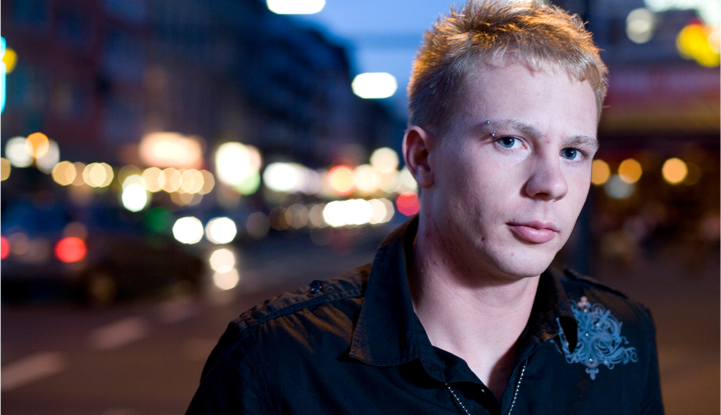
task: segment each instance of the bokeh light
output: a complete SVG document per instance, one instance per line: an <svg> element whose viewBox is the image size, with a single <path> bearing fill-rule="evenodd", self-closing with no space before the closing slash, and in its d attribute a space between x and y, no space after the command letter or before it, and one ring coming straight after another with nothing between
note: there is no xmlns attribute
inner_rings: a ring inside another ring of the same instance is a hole
<svg viewBox="0 0 721 415"><path fill-rule="evenodd" d="M252 194L258 189L260 182L259 171L262 164L262 159L260 153L255 147L247 146L237 142L231 142L220 145L216 152L215 159L216 171L218 175L218 180L236 189L240 194Z"/></svg>
<svg viewBox="0 0 721 415"><path fill-rule="evenodd" d="M267 0L267 5L268 9L277 14L314 14L319 12L325 7L325 0Z"/></svg>
<svg viewBox="0 0 721 415"><path fill-rule="evenodd" d="M679 33L676 40L676 44L680 55L686 59L693 59L702 66L709 67L718 67L721 60L718 47L718 39L719 34L718 29L698 22L690 24L684 27Z"/></svg>
<svg viewBox="0 0 721 415"><path fill-rule="evenodd" d="M626 32L629 39L636 43L640 44L647 43L653 37L656 21L655 14L651 11L645 8L638 8L631 11L628 15L626 21Z"/></svg>
<svg viewBox="0 0 721 415"><path fill-rule="evenodd" d="M665 181L672 185L676 185L684 181L688 173L688 169L686 163L682 160L678 158L672 158L665 161L662 168L662 174Z"/></svg>
<svg viewBox="0 0 721 415"><path fill-rule="evenodd" d="M81 260L85 257L87 250L85 242L81 239L77 237L67 237L60 240L55 246L55 255L61 262L68 263L76 262Z"/></svg>
<svg viewBox="0 0 721 415"><path fill-rule="evenodd" d="M401 170L399 174L399 180L400 186L399 184L398 192L402 193L407 192L417 192L418 186L416 181L409 169L405 166Z"/></svg>
<svg viewBox="0 0 721 415"><path fill-rule="evenodd" d="M10 244L8 240L8 239L1 235L0 240L0 259L4 259L8 257L10 252Z"/></svg>
<svg viewBox="0 0 721 415"><path fill-rule="evenodd" d="M396 205L400 213L407 216L412 216L419 212L420 208L421 208L419 199L417 194L413 192L406 192L401 194L400 194L396 200Z"/></svg>
<svg viewBox="0 0 721 415"><path fill-rule="evenodd" d="M73 186L82 186L86 184L84 178L84 174L86 169L86 165L80 162L75 162L73 164L75 168L76 175L75 176L75 180L72 181Z"/></svg>
<svg viewBox="0 0 721 415"><path fill-rule="evenodd" d="M145 181L147 190L154 193L160 191L162 187L160 181L160 177L162 170L156 167L149 167L142 173L142 177Z"/></svg>
<svg viewBox="0 0 721 415"><path fill-rule="evenodd" d="M203 176L203 185L198 194L204 195L210 193L213 189L215 185L215 181L214 177L212 173L206 170L202 170L200 171Z"/></svg>
<svg viewBox="0 0 721 415"><path fill-rule="evenodd" d="M173 202L174 203L179 206L194 206L201 202L203 196L199 194L193 194L187 193L180 191L170 193L170 197Z"/></svg>
<svg viewBox="0 0 721 415"><path fill-rule="evenodd" d="M227 217L219 217L210 220L205 227L206 236L209 241L215 244L226 244L232 242L235 238L237 234L237 228L235 222L231 219Z"/></svg>
<svg viewBox="0 0 721 415"><path fill-rule="evenodd" d="M315 227L321 227L326 224L332 227L357 226L369 224L376 224L388 222L393 216L394 210L392 203L386 199L374 199L369 201L362 199L353 199L341 201L332 201L325 205L319 204L312 207L309 214L311 221ZM322 221L316 217L318 211L322 212Z"/></svg>
<svg viewBox="0 0 721 415"><path fill-rule="evenodd" d="M393 204L390 200L383 198L379 199L375 199L368 201L372 209L372 213L371 217L369 221L370 224L376 224L385 223L391 220L394 214L395 210Z"/></svg>
<svg viewBox="0 0 721 415"><path fill-rule="evenodd" d="M627 182L622 179L619 175L613 175L605 182L604 189L607 195L615 199L625 199L631 196L635 189L635 185Z"/></svg>
<svg viewBox="0 0 721 415"><path fill-rule="evenodd" d="M112 181L114 175L112 167L105 163L91 163L83 168L82 175L83 179L86 184L92 187L107 187Z"/></svg>
<svg viewBox="0 0 721 415"><path fill-rule="evenodd" d="M263 174L263 180L266 186L270 189L277 192L286 193L294 192L299 190L303 187L304 175L303 167L293 163L288 163L278 162L269 164L266 168Z"/></svg>
<svg viewBox="0 0 721 415"><path fill-rule="evenodd" d="M202 147L199 139L192 137L187 137L178 133L166 132L157 132L148 134L142 138L139 147L139 152L141 160L147 165L163 167L190 168L199 168L202 164Z"/></svg>
<svg viewBox="0 0 721 415"><path fill-rule="evenodd" d="M142 176L142 170L136 166L132 165L127 165L120 168L116 176L119 183L124 184L126 179L130 176ZM145 185L144 179L143 184Z"/></svg>
<svg viewBox="0 0 721 415"><path fill-rule="evenodd" d="M371 195L375 193L379 190L380 181L380 177L377 171L370 165L365 164L357 166L354 170L356 182L356 188L359 193L363 195Z"/></svg>
<svg viewBox="0 0 721 415"><path fill-rule="evenodd" d="M352 82L352 88L354 93L358 96L365 99L381 99L390 97L394 95L398 87L397 82L394 76L388 73L364 73L356 76Z"/></svg>
<svg viewBox="0 0 721 415"><path fill-rule="evenodd" d="M7 159L3 158L0 158L0 181L4 181L8 179L11 173L12 168L10 163Z"/></svg>
<svg viewBox="0 0 721 415"><path fill-rule="evenodd" d="M124 208L132 212L138 212L144 209L147 205L149 201L148 193L142 183L132 180L135 178L142 180L141 176L130 176L123 185L123 189L121 199Z"/></svg>
<svg viewBox="0 0 721 415"><path fill-rule="evenodd" d="M607 181L611 174L610 166L604 161L600 159L595 159L592 164L592 174L591 181L594 185L598 186L603 185Z"/></svg>
<svg viewBox="0 0 721 415"><path fill-rule="evenodd" d="M62 186L67 186L71 184L75 179L77 175L76 166L68 161L62 161L55 165L51 173L53 180L57 183Z"/></svg>
<svg viewBox="0 0 721 415"><path fill-rule="evenodd" d="M286 219L290 226L296 229L299 229L304 227L308 224L309 220L309 212L307 207L301 204L294 204L289 206L286 212Z"/></svg>
<svg viewBox="0 0 721 415"><path fill-rule="evenodd" d="M37 133L30 134L25 141L26 151L30 156L36 159L43 157L48 152L49 146L49 141L48 137L44 134L39 132L35 132Z"/></svg>
<svg viewBox="0 0 721 415"><path fill-rule="evenodd" d="M233 186L240 194L246 195L250 195L255 193L259 189L261 180L260 179L260 175L258 171L253 171L246 176L244 180L237 184Z"/></svg>
<svg viewBox="0 0 721 415"><path fill-rule="evenodd" d="M23 255L28 252L30 245L28 236L22 232L18 232L11 234L8 238L10 245L11 253L18 255Z"/></svg>
<svg viewBox="0 0 721 415"><path fill-rule="evenodd" d="M22 168L32 165L33 161L32 155L27 151L26 144L26 138L18 136L11 138L6 142L5 149L5 156L12 166Z"/></svg>
<svg viewBox="0 0 721 415"><path fill-rule="evenodd" d="M385 174L393 172L397 170L399 163L399 159L398 155L394 150L387 147L383 147L375 150L370 157L370 163L380 174Z"/></svg>
<svg viewBox="0 0 721 415"><path fill-rule="evenodd" d="M44 173L49 174L60 159L60 154L59 147L56 141L49 139L48 142L48 147L44 155L36 159L36 164L39 170L43 171Z"/></svg>
<svg viewBox="0 0 721 415"><path fill-rule="evenodd" d="M330 170L327 177L328 182L332 190L338 194L343 196L352 193L355 188L355 176L354 172L350 167L343 165L332 167Z"/></svg>
<svg viewBox="0 0 721 415"><path fill-rule="evenodd" d="M144 222L146 227L152 231L157 232L161 232L169 228L172 222L173 218L172 213L166 208L159 206L152 208L148 210L144 217Z"/></svg>
<svg viewBox="0 0 721 415"><path fill-rule="evenodd" d="M286 215L286 208L281 206L277 206L270 211L268 215L268 219L270 224L270 227L278 231L282 231L288 229L289 225L287 216Z"/></svg>
<svg viewBox="0 0 721 415"><path fill-rule="evenodd" d="M240 280L240 276L237 269L233 268L226 272L215 272L213 276L213 281L215 286L223 290L229 290L235 288L238 284Z"/></svg>
<svg viewBox="0 0 721 415"><path fill-rule="evenodd" d="M325 205L324 203L317 203L312 206L309 210L308 214L309 222L310 226L318 228L326 227L327 225L323 217L323 212Z"/></svg>
<svg viewBox="0 0 721 415"><path fill-rule="evenodd" d="M193 169L189 169L182 172L181 177L181 185L180 187L182 191L192 194L199 193L203 187L204 183L204 179L203 175L200 171Z"/></svg>
<svg viewBox="0 0 721 415"><path fill-rule="evenodd" d="M203 236L204 232L203 226L200 220L192 216L191 216L178 219L173 226L172 231L174 238L178 241L185 244L194 244L200 242Z"/></svg>
<svg viewBox="0 0 721 415"><path fill-rule="evenodd" d="M162 190L168 193L176 192L180 189L182 177L181 173L175 168L171 167L164 169L158 177L158 181L160 186Z"/></svg>
<svg viewBox="0 0 721 415"><path fill-rule="evenodd" d="M5 65L5 71L7 74L12 73L16 65L17 61L17 53L11 48L6 48L2 57L2 61Z"/></svg>
<svg viewBox="0 0 721 415"><path fill-rule="evenodd" d="M220 273L224 273L229 271L234 268L236 264L236 260L235 256L231 250L225 248L221 248L214 251L211 255L209 259L209 264L213 270Z"/></svg>
<svg viewBox="0 0 721 415"><path fill-rule="evenodd" d="M639 180L643 173L642 165L634 159L630 158L621 162L618 169L619 177L624 181L630 184L636 183Z"/></svg>
<svg viewBox="0 0 721 415"><path fill-rule="evenodd" d="M342 201L334 201L327 204L323 211L323 217L326 223L333 227L338 227L350 225L362 225L368 223L373 215L373 210L371 204L367 201L363 199L354 199Z"/></svg>
<svg viewBox="0 0 721 415"><path fill-rule="evenodd" d="M385 192L390 194L395 193L399 191L401 186L401 179L400 175L398 171L392 171L388 173L381 174L380 179L380 186L381 190Z"/></svg>

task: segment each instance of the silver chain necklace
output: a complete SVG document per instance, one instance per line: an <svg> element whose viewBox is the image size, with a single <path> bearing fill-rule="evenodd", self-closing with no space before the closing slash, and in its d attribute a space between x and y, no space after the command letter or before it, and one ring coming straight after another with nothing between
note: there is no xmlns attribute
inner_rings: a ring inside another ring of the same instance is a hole
<svg viewBox="0 0 721 415"><path fill-rule="evenodd" d="M460 412L465 415L472 415L467 409L448 383L444 383L450 393ZM508 415L511 415L517 398L518 393L525 371L527 361L524 361L523 367L517 383L515 389L513 398L512 403L509 409Z"/></svg>

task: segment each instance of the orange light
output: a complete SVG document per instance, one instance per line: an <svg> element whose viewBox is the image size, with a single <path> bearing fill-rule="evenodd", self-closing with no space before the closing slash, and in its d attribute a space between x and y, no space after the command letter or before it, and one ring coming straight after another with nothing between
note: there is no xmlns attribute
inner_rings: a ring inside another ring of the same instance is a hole
<svg viewBox="0 0 721 415"><path fill-rule="evenodd" d="M59 240L55 247L55 256L61 261L67 263L76 262L82 260L85 256L87 251L85 242L81 239L77 237L67 237Z"/></svg>
<svg viewBox="0 0 721 415"><path fill-rule="evenodd" d="M398 196L396 203L398 211L404 215L409 216L414 215L419 212L421 206L416 193L412 192L405 192Z"/></svg>
<svg viewBox="0 0 721 415"><path fill-rule="evenodd" d="M10 245L8 240L3 236L1 237L0 238L0 259L6 259L10 252Z"/></svg>
<svg viewBox="0 0 721 415"><path fill-rule="evenodd" d="M36 159L45 156L49 149L49 140L47 136L42 133L38 132L29 135L26 140L26 149L28 153Z"/></svg>
<svg viewBox="0 0 721 415"><path fill-rule="evenodd" d="M338 165L331 169L328 174L328 181L331 188L340 195L344 196L352 193L355 187L355 176L353 171L350 167L343 165Z"/></svg>

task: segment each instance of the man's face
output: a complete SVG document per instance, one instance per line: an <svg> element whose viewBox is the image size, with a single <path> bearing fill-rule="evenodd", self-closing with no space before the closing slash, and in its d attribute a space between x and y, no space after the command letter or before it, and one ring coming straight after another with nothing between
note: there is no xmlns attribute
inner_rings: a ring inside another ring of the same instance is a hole
<svg viewBox="0 0 721 415"><path fill-rule="evenodd" d="M592 160L596 150L597 109L593 88L586 82L580 82L572 78L563 70L533 72L522 64L511 64L504 67L496 67L480 64L466 79L465 92L454 118L429 155L428 162L433 173L433 183L423 195L423 215L431 215L444 247L456 263L468 269L504 278L534 277L544 271L567 240L585 201L589 189Z"/></svg>

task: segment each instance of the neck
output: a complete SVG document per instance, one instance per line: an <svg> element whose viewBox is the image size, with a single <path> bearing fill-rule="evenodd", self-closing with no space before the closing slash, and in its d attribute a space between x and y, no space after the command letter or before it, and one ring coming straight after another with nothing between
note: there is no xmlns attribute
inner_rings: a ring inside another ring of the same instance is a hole
<svg viewBox="0 0 721 415"><path fill-rule="evenodd" d="M421 220L413 252L413 259L409 276L409 282L414 308L433 345L450 352L464 359L472 370L500 400L515 362L515 346L527 323L536 293L539 277L514 279L489 273L487 269L471 269L458 261L453 261L453 252L446 252L440 238L434 237L440 234L425 226Z"/></svg>

